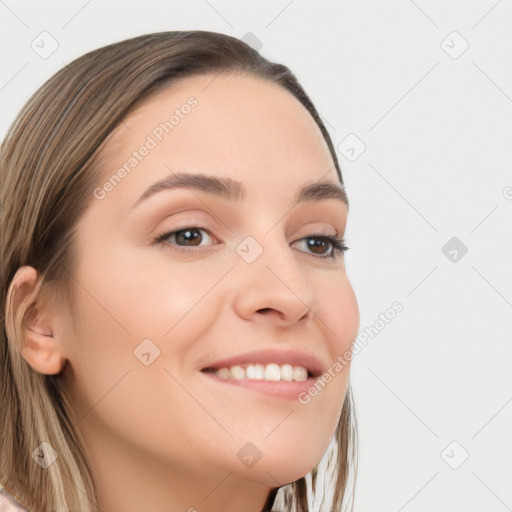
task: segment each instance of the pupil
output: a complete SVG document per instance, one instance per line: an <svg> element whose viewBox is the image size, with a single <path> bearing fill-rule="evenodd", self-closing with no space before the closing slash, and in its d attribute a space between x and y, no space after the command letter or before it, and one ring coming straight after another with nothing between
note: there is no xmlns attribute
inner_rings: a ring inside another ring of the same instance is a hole
<svg viewBox="0 0 512 512"><path fill-rule="evenodd" d="M195 241L201 241L201 236L199 235L197 229L196 231L190 230L182 230L184 231L180 231L176 234L177 242L182 241L186 242ZM194 244L192 245L196 245L198 244Z"/></svg>
<svg viewBox="0 0 512 512"><path fill-rule="evenodd" d="M316 250L319 247L326 243L322 240L318 239L309 239L309 243L310 247ZM322 253L322 251L319 252Z"/></svg>

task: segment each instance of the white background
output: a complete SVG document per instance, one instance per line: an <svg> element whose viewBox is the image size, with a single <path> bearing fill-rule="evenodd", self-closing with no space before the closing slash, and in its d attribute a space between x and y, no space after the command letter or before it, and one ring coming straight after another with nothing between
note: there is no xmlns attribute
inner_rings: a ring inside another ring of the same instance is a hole
<svg viewBox="0 0 512 512"><path fill-rule="evenodd" d="M63 66L84 53L108 43L149 32L196 29L217 31L241 38L249 31L261 41L263 56L291 67L311 97L328 126L336 148L352 132L367 146L359 157L338 155L351 204L347 237L347 268L359 301L362 333L398 300L404 307L353 359L352 378L360 435L360 463L355 512L379 511L392 512L498 512L512 510L512 268L512 153L512 4L511 0L453 1L402 0L384 1L312 1L240 2L219 0L122 2L91 0L48 2L1 0L0 4L1 56L0 99L2 136L24 102L43 82ZM44 60L30 46L46 30L60 45L53 54ZM447 258L441 249L454 236L469 249L463 257L459 248ZM340 147L354 147L351 138ZM468 459L456 469L458 465L467 451Z"/></svg>

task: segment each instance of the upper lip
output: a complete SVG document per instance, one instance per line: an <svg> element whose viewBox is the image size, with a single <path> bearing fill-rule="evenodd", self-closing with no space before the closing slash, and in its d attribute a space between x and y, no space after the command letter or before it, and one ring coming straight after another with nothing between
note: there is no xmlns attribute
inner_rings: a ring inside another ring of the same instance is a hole
<svg viewBox="0 0 512 512"><path fill-rule="evenodd" d="M317 377L323 373L325 366L317 356L309 351L293 349L263 349L234 356L216 361L205 366L202 370L216 370L225 367L230 367L238 365L255 364L268 364L275 363L280 365L289 364L293 366L304 366L313 377Z"/></svg>

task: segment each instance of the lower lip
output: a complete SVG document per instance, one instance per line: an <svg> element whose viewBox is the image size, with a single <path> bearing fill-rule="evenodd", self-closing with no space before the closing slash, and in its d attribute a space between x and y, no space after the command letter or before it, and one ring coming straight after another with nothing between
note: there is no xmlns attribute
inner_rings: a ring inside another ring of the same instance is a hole
<svg viewBox="0 0 512 512"><path fill-rule="evenodd" d="M263 380L241 379L225 379L217 376L211 372L200 372L207 377L216 382L248 389L264 394L280 398L292 400L298 400L298 396L302 393L306 392L315 382L316 378L309 378L304 381L273 381Z"/></svg>

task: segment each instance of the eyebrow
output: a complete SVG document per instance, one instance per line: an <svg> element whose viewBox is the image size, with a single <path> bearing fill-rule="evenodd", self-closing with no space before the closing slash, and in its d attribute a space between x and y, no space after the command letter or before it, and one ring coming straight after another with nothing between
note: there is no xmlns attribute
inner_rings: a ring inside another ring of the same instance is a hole
<svg viewBox="0 0 512 512"><path fill-rule="evenodd" d="M241 182L229 178L212 176L199 173L175 173L150 186L133 205L132 209L150 197L160 192L175 189L189 189L201 191L210 194L232 201L243 201L245 197L245 188ZM335 199L344 203L348 207L348 199L343 184L336 185L331 182L322 181L304 185L295 195L294 205L305 202L310 202L319 201L327 199Z"/></svg>

